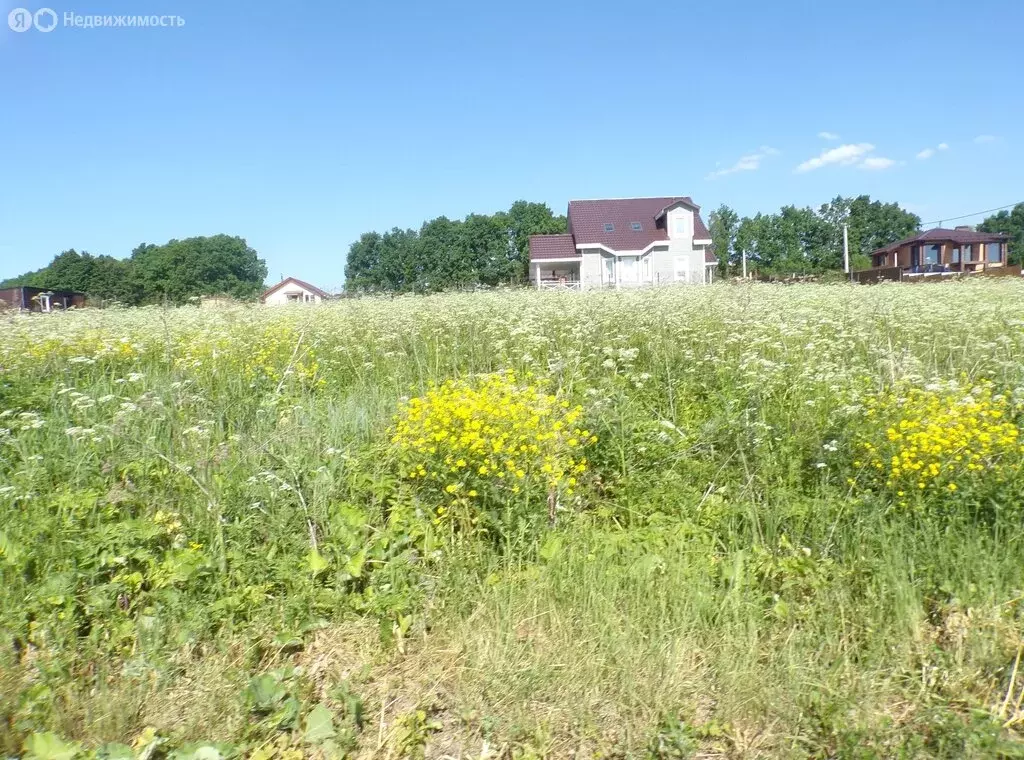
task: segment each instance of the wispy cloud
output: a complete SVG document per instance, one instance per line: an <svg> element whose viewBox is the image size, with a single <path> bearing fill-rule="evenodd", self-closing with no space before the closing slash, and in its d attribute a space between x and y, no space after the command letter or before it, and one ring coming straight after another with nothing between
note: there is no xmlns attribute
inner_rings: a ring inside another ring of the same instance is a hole
<svg viewBox="0 0 1024 760"><path fill-rule="evenodd" d="M974 138L974 142L978 144L983 144L996 142L998 138L996 136L988 134L983 134Z"/></svg>
<svg viewBox="0 0 1024 760"><path fill-rule="evenodd" d="M864 156L874 150L875 146L869 143L859 143L857 144L846 144L823 152L819 155L800 164L796 167L795 172L802 173L810 171L834 164L843 165L850 165L860 163Z"/></svg>
<svg viewBox="0 0 1024 760"><path fill-rule="evenodd" d="M756 152L745 155L741 157L732 166L718 169L706 176L709 180L735 173L745 171L753 171L759 169L762 161L768 157L779 155L781 151L769 146L761 146Z"/></svg>
<svg viewBox="0 0 1024 760"><path fill-rule="evenodd" d="M898 162L891 158L871 156L856 164L858 168L868 170L884 170L896 165Z"/></svg>
<svg viewBox="0 0 1024 760"><path fill-rule="evenodd" d="M945 151L949 149L949 144L943 142L934 148L929 147L922 150L916 154L916 158L920 160L926 160L934 156L938 151Z"/></svg>
<svg viewBox="0 0 1024 760"><path fill-rule="evenodd" d="M822 131L818 133L818 137L824 140L830 141L834 141L839 139L841 137L837 134L832 132L826 131Z"/></svg>

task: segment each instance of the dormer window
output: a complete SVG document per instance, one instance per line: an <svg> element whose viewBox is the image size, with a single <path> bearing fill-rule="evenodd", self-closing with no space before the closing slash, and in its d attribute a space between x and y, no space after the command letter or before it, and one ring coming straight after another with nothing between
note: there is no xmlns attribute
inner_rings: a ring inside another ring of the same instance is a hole
<svg viewBox="0 0 1024 760"><path fill-rule="evenodd" d="M604 232L609 233L614 232L614 224L612 223L605 223L604 226Z"/></svg>
<svg viewBox="0 0 1024 760"><path fill-rule="evenodd" d="M639 222L631 222L631 227L633 231L642 231L642 224Z"/></svg>
<svg viewBox="0 0 1024 760"><path fill-rule="evenodd" d="M684 214L678 214L675 218L674 230L675 234L682 235L687 234L687 220Z"/></svg>

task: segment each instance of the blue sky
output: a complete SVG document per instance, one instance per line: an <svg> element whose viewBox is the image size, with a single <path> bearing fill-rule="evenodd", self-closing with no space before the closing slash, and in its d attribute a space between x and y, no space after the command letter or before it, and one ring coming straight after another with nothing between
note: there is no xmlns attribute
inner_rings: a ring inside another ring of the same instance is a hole
<svg viewBox="0 0 1024 760"><path fill-rule="evenodd" d="M186 20L183 28L72 28L14 33L5 22L9 10L40 4L0 0L0 278L40 267L67 247L124 257L139 243L223 232L242 236L267 259L270 282L289 274L329 287L341 286L347 246L365 230L418 226L424 219L506 209L516 199L543 201L562 213L570 198L689 194L708 212L722 202L746 214L863 193L900 203L929 221L1024 200L1024 100L1020 96L1024 52L1011 31L1024 28L1024 3L975 0L967 11L961 2L733 2L686 4L592 0L588 2L308 2L276 3L200 0L47 0L58 15L176 14Z"/></svg>

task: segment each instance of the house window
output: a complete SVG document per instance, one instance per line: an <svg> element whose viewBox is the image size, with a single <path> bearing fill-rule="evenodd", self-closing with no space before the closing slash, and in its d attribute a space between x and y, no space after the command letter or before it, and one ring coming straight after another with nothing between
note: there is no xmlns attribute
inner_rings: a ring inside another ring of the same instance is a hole
<svg viewBox="0 0 1024 760"><path fill-rule="evenodd" d="M963 262L971 262L974 258L973 251L974 245L965 245L962 250Z"/></svg>
<svg viewBox="0 0 1024 760"><path fill-rule="evenodd" d="M649 281L651 277L651 258L649 255L642 258L642 275L644 281Z"/></svg>
<svg viewBox="0 0 1024 760"><path fill-rule="evenodd" d="M986 258L988 263L997 263L1001 262L1001 243L986 243Z"/></svg>
<svg viewBox="0 0 1024 760"><path fill-rule="evenodd" d="M631 222L631 227L633 231L642 231L642 224L639 222Z"/></svg>
<svg viewBox="0 0 1024 760"><path fill-rule="evenodd" d="M911 252L910 265L912 268L920 266L921 246L911 246Z"/></svg>
<svg viewBox="0 0 1024 760"><path fill-rule="evenodd" d="M614 232L614 224L612 223L605 223L604 226L604 231L607 233Z"/></svg>
<svg viewBox="0 0 1024 760"><path fill-rule="evenodd" d="M615 262L614 257L608 256L603 258L604 272L604 280L605 284L614 284L615 278L615 274L614 270Z"/></svg>
<svg viewBox="0 0 1024 760"><path fill-rule="evenodd" d="M959 264L960 262L961 249L958 247L954 247L951 251L951 263L955 264Z"/></svg>
<svg viewBox="0 0 1024 760"><path fill-rule="evenodd" d="M941 245L928 245L924 247L924 264L940 264Z"/></svg>
<svg viewBox="0 0 1024 760"><path fill-rule="evenodd" d="M674 228L675 234L682 235L687 234L687 220L685 214L678 214L675 218Z"/></svg>

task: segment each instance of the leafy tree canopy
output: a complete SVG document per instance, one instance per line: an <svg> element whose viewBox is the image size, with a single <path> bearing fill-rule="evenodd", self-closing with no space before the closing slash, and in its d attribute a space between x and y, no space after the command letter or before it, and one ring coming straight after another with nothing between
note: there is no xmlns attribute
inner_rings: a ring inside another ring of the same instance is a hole
<svg viewBox="0 0 1024 760"><path fill-rule="evenodd" d="M979 231L993 233L1004 233L1010 236L1007 261L1010 264L1020 264L1024 258L1024 203L1019 203L1010 210L1004 210L986 218L977 228Z"/></svg>
<svg viewBox="0 0 1024 760"><path fill-rule="evenodd" d="M882 203L864 195L854 198L837 197L815 210L809 207L784 206L777 214L760 214L740 219L732 209L724 205L712 213L710 219L712 236L721 267L736 271L745 252L749 268L766 273L812 273L843 268L842 226L847 223L852 267L865 264L864 254L912 234L921 226L919 217L903 209L896 203Z"/></svg>
<svg viewBox="0 0 1024 760"><path fill-rule="evenodd" d="M253 298L261 292L267 272L265 263L243 238L224 235L170 241L163 245L141 243L127 260L69 250L60 254L46 267L0 283L0 288L18 285L81 291L93 297L132 305L163 302L182 303L195 296L224 294L243 299Z"/></svg>
<svg viewBox="0 0 1024 760"><path fill-rule="evenodd" d="M537 234L565 233L566 217L554 215L546 204L517 201L507 210L490 215L472 214L461 220L452 220L442 216L426 222L418 230L395 228L386 233L366 232L350 246L346 262L346 288L350 290L433 291L456 287L522 283L528 278L529 236Z"/></svg>

